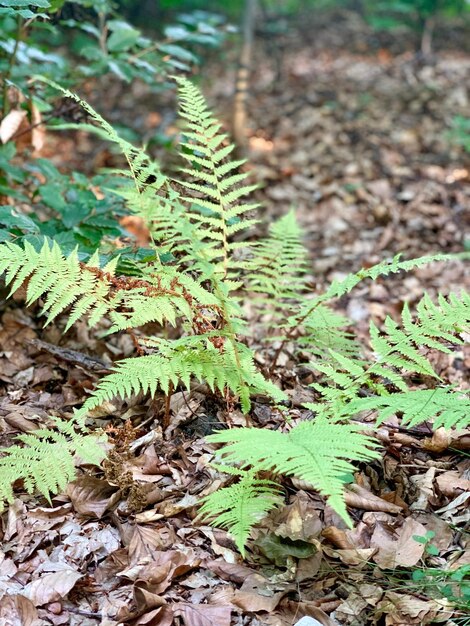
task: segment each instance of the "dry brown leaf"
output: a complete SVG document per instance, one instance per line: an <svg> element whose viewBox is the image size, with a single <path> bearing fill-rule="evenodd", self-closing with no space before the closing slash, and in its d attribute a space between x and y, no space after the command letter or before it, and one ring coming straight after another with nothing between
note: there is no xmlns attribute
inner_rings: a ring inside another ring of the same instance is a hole
<svg viewBox="0 0 470 626"><path fill-rule="evenodd" d="M0 624L3 626L40 626L41 622L38 618L38 614L36 608L32 602L23 595L17 594L13 595L5 595L0 600Z"/></svg>
<svg viewBox="0 0 470 626"><path fill-rule="evenodd" d="M29 432L37 429L40 427L37 423L37 416L26 416L19 411L14 412L10 413L4 417L5 421L11 426L15 429L24 432Z"/></svg>
<svg viewBox="0 0 470 626"><path fill-rule="evenodd" d="M470 518L470 511L469 513L467 502L470 498L470 492L463 492L455 498L447 505L435 511L435 513L440 515L444 519L452 521L453 524L462 523L467 523ZM464 512L461 516L456 514L463 508Z"/></svg>
<svg viewBox="0 0 470 626"><path fill-rule="evenodd" d="M389 526L378 523L371 538L371 547L378 549L373 558L376 563L383 569L393 569L398 566L409 567L416 565L421 558L424 552L424 544L413 539L413 536L424 536L427 529L413 518L407 517L402 526L392 532Z"/></svg>
<svg viewBox="0 0 470 626"><path fill-rule="evenodd" d="M183 497L177 500L168 499L158 505L156 509L159 513L166 517L172 517L176 515L189 508L196 506L199 502L199 497L188 493L186 493Z"/></svg>
<svg viewBox="0 0 470 626"><path fill-rule="evenodd" d="M179 603L173 606L174 615L182 617L185 626L230 626L231 620L231 610L230 606L219 606L203 604L197 604L193 605L184 603Z"/></svg>
<svg viewBox="0 0 470 626"><path fill-rule="evenodd" d="M424 626L435 621L438 616L440 621L445 621L452 616L450 613L445 614L442 604L432 600L422 600L410 595L400 594L389 591L385 595L382 601L377 604L376 611L377 615L381 614L385 616L387 626L406 626L416 624L420 626Z"/></svg>
<svg viewBox="0 0 470 626"><path fill-rule="evenodd" d="M0 141L4 144L10 140L16 133L25 119L26 119L27 113L25 110L11 110L2 120L0 123Z"/></svg>
<svg viewBox="0 0 470 626"><path fill-rule="evenodd" d="M134 600L138 613L143 613L162 606L166 604L166 600L158 593L152 590L153 584L149 581L139 580L135 582L133 589ZM164 574L164 577L169 573L169 567Z"/></svg>
<svg viewBox="0 0 470 626"><path fill-rule="evenodd" d="M256 573L254 570L245 565L238 563L230 563L222 559L212 560L203 563L205 567L225 580L241 584L247 577Z"/></svg>
<svg viewBox="0 0 470 626"><path fill-rule="evenodd" d="M440 492L445 496L453 498L461 493L470 491L470 480L463 477L460 472L452 470L453 471L448 471L441 474L436 478L436 483Z"/></svg>
<svg viewBox="0 0 470 626"><path fill-rule="evenodd" d="M422 446L424 449L434 453L438 453L442 452L448 448L451 444L452 440L452 434L447 428L442 427L435 430L431 438L425 438Z"/></svg>
<svg viewBox="0 0 470 626"><path fill-rule="evenodd" d="M315 623L320 626L337 626L337 623L313 602L306 601L304 602L296 602L289 600L283 600L279 609L281 616L289 620L292 625L296 619L300 621L295 622L295 626L307 626L310 624L311 626Z"/></svg>
<svg viewBox="0 0 470 626"><path fill-rule="evenodd" d="M128 626L172 626L174 623L174 616L172 608L167 605L165 605L142 615L136 615L135 612L131 612L125 609L120 611L117 616L118 622L119 624L124 623ZM112 622L113 625L116 622Z"/></svg>
<svg viewBox="0 0 470 626"><path fill-rule="evenodd" d="M136 582L139 580L145 581L152 585L152 592L156 593L160 593L167 588L173 578L184 574L199 566L201 560L195 555L191 549L188 549L186 554L182 552L174 550L162 551L155 551L151 557L144 558L144 562L132 565L119 573L118 575L127 578Z"/></svg>
<svg viewBox="0 0 470 626"><path fill-rule="evenodd" d="M235 591L233 603L243 610L251 612L265 611L270 612L274 611L281 599L289 590L294 588L294 585L290 585L279 583L273 583L259 574L253 574L246 579L240 589Z"/></svg>
<svg viewBox="0 0 470 626"><path fill-rule="evenodd" d="M129 544L129 552L131 559L131 564L137 563L146 558L151 557L158 550L165 549L172 546L176 540L176 535L174 531L171 527L167 529L166 527L155 528L151 526L144 526L136 524L133 529Z"/></svg>
<svg viewBox="0 0 470 626"><path fill-rule="evenodd" d="M338 558L347 565L358 567L367 565L377 550L376 548L363 548L341 549L336 549L336 550L324 547L325 554L334 558Z"/></svg>
<svg viewBox="0 0 470 626"><path fill-rule="evenodd" d="M356 484L351 484L346 487L344 496L346 504L349 506L362 509L368 511L379 511L393 514L397 514L402 511L402 507L382 499L376 496L366 489Z"/></svg>
<svg viewBox="0 0 470 626"><path fill-rule="evenodd" d="M310 542L319 536L322 529L322 523L314 504L307 494L303 492L299 492L295 497L292 504L284 507L270 519L267 522L267 526L273 529L275 534L278 536L301 541Z"/></svg>
<svg viewBox="0 0 470 626"><path fill-rule="evenodd" d="M54 572L43 574L37 579L25 586L23 593L35 606L39 606L60 600L65 597L83 575L75 570L65 566Z"/></svg>
<svg viewBox="0 0 470 626"><path fill-rule="evenodd" d="M343 549L354 549L354 545L352 541L347 537L346 531L337 528L333 526L328 526L322 530L322 536L333 545L338 548Z"/></svg>
<svg viewBox="0 0 470 626"><path fill-rule="evenodd" d="M409 477L410 482L415 485L418 491L418 498L411 504L410 509L419 511L428 510L429 502L434 495L434 480L436 472L436 467L431 467L423 474L413 475Z"/></svg>
<svg viewBox="0 0 470 626"><path fill-rule="evenodd" d="M89 476L82 476L68 485L66 491L76 512L80 515L92 518L96 518L100 519L113 503L113 497L117 492L116 488L112 486L105 480Z"/></svg>
<svg viewBox="0 0 470 626"><path fill-rule="evenodd" d="M363 612L370 607L375 607L381 599L383 595L383 590L379 585L367 584L361 584L357 590L352 591L336 610L335 614L342 623L349 623L352 617L359 618L356 623L364 616Z"/></svg>

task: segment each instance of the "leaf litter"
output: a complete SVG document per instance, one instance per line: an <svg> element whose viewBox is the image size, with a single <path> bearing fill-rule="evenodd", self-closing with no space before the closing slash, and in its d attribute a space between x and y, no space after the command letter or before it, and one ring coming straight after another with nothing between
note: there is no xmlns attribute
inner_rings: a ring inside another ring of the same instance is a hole
<svg viewBox="0 0 470 626"><path fill-rule="evenodd" d="M450 571L469 564L468 512L470 465L465 455L470 443L470 431L432 433L426 426L403 430L395 417L384 423L377 434L385 447L382 459L358 470L345 496L355 526L350 530L317 493L304 484L290 483L286 506L270 514L254 532L247 559L242 561L228 533L201 524L196 517L199 498L225 481L208 463L213 449L202 438L226 418L202 388L172 396L172 425L163 433L158 417L164 406L138 398L126 403L112 402L91 419L108 433L109 456L101 471L78 463L78 478L49 503L17 490L18 497L3 516L0 562L0 626L80 625L289 626L456 623L461 614L440 596L412 583L411 572L424 567ZM258 44L250 107L250 157L255 177L265 184L258 194L270 215L277 216L293 205L305 230L312 260L312 282L317 288L357 267L369 266L402 250L408 255L461 251L470 203L469 161L460 148L449 145L445 132L450 116L463 113L469 99L462 86L470 73L470 56L444 51L430 65L420 65L409 51L355 50L357 24L341 24L350 43L348 50L337 48L327 27L312 38L305 22L289 35L275 89L268 89L275 72L265 46ZM125 337L102 341L80 326L63 337L57 328L40 329L32 310L24 311L17 299L1 305L0 346L0 439L7 446L15 435L50 423L50 415L69 416L113 360L128 355L131 348ZM369 320L379 321L400 311L404 302L414 303L424 290L448 292L469 282L461 262L424 268L405 278L392 277L361 287L338 305L365 333ZM300 406L311 398L307 372L286 352L275 373L290 386L293 420L308 416ZM468 381L470 354L463 351L440 356L436 368L459 385ZM282 414L255 400L251 418L254 425L278 425ZM232 88L231 75L216 76L220 68L212 67L214 101L224 100ZM233 415L233 423L244 424L244 417Z"/></svg>

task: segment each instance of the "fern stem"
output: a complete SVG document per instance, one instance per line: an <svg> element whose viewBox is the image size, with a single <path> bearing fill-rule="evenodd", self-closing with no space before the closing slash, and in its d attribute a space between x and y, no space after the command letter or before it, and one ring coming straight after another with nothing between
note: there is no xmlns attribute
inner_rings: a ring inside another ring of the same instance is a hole
<svg viewBox="0 0 470 626"><path fill-rule="evenodd" d="M163 430L165 430L169 427L170 423L170 404L174 389L173 383L170 380L169 385L168 392L165 397L165 403L164 414L162 424Z"/></svg>

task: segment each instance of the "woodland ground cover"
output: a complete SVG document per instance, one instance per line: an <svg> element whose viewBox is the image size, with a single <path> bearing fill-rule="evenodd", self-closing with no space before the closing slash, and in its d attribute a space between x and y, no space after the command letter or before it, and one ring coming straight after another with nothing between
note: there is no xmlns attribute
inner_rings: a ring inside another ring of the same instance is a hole
<svg viewBox="0 0 470 626"><path fill-rule="evenodd" d="M227 533L194 521L201 494L227 480L207 465L213 449L203 438L217 427L246 425L246 416L195 384L190 391L177 390L166 405L162 397L111 400L93 414L92 427L107 429L109 455L102 472L85 466L51 506L36 497L26 496L20 483L5 518L3 575L8 594L2 598L5 623L21 611L45 623L266 624L293 624L305 614L325 624L430 623L434 621L462 623L469 598L465 582L468 560L465 508L467 500L467 430L433 432L427 422L409 428L393 413L376 433L383 445L380 459L359 466L344 496L355 527L351 530L309 485L295 480L285 483L285 504L260 523L243 561ZM399 39L393 55L349 13L310 29L307 16L291 24L278 40L283 52L275 66L269 44L256 46L250 105L250 176L263 186L255 195L263 203L264 221L249 238L264 237L268 222L294 207L309 251L305 279L317 293L352 270L369 267L404 250L407 257L464 250L469 201L468 156L447 135L455 117L465 113L469 57L461 50L441 50L432 63L421 63ZM21 295L3 305L2 409L4 445L11 445L15 434L49 424L50 414L71 414L115 360L131 355L136 338L126 333L110 337L91 331L83 320L62 337L60 323L43 329L34 309L25 309ZM369 320L381 325L388 314L398 320L405 301L415 306L425 289L432 296L459 290L469 282L462 260L430 265L399 277L393 275L360 285L335 305L335 312L352 319L359 337L367 337ZM321 380L291 339L273 361L280 344L265 345L266 327L258 320L249 339L259 366L287 392L289 409L271 406L262 396L253 397L250 424L268 429L291 428L312 415L303 405L319 399L309 384ZM106 77L120 107L102 100L98 89L93 104L108 118L125 120L139 132L150 132L155 124L171 143L175 134L175 105L168 94L158 101L137 84L123 94L123 86ZM40 171L53 188L36 192L49 199L60 187L64 168L95 174L98 165L121 165L120 156L86 134L74 131L67 135L47 134L42 156L49 156L63 172ZM233 60L227 50L226 68L213 61L204 70L202 84L214 111L223 111L233 89ZM461 345L449 354L427 353L441 378L464 389L468 384L468 355ZM136 216L116 221L114 228L128 227L146 250L149 232ZM90 187L77 176L70 198L87 191L78 205L88 207ZM165 153L160 145L153 148L171 172L177 163L173 150ZM93 190L100 197L99 180ZM371 46L362 47L366 35Z"/></svg>

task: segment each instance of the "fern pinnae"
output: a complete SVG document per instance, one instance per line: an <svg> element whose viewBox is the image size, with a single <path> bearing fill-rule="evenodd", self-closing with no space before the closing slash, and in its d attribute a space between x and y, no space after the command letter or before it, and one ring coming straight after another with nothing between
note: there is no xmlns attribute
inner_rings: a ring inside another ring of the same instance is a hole
<svg viewBox="0 0 470 626"><path fill-rule="evenodd" d="M180 102L180 116L186 120L185 140L181 142L181 156L191 164L191 168L185 168L184 172L192 177L195 182L178 181L183 187L198 194L203 197L184 197L186 201L202 207L209 211L210 215L198 214L194 211L190 212L191 218L200 223L206 238L218 244L210 244L217 253L217 257L221 259L220 270L223 278L228 276L231 252L234 248L229 238L239 230L248 228L257 221L238 217L256 208L258 204L238 204L239 200L256 189L256 185L237 186L247 178L247 173L232 174L228 176L241 162L226 164L222 163L234 149L233 145L222 146L228 137L220 132L221 125L212 117L204 99L197 88L185 78L176 77ZM240 220L237 224L229 223L234 217Z"/></svg>
<svg viewBox="0 0 470 626"><path fill-rule="evenodd" d="M433 389L426 389L410 390L385 396L378 396L362 398L355 398L348 406L348 411L351 416L364 411L378 411L377 425L379 425L393 415L401 414L401 424L411 427L432 420L433 428L444 427L448 429L453 428L466 428L470 423L470 401L469 392L458 391L450 387L437 387Z"/></svg>
<svg viewBox="0 0 470 626"><path fill-rule="evenodd" d="M207 383L212 391L218 391L224 394L227 389L240 398L241 405L244 412L248 412L250 407L250 394L255 393L267 393L279 402L285 400L285 394L255 370L252 353L242 344L238 344L227 337L221 350L211 343L211 336L194 336L192 342L184 340L173 342L160 340L154 344L158 349L158 353L122 360L116 364L113 372L103 378L83 406L83 411L91 411L105 402L117 397L125 398L140 393L155 395L158 389L167 394L170 388L176 388L181 382L189 389L191 380L195 379Z"/></svg>
<svg viewBox="0 0 470 626"><path fill-rule="evenodd" d="M281 475L292 476L306 481L327 497L330 504L335 510L351 526L351 522L345 506L343 497L344 475L353 470L352 461L365 461L379 457L374 448L378 445L373 439L360 433L358 425L335 423L321 416L314 420L302 422L286 433L264 429L250 428L242 428L219 432L206 438L212 443L226 443L216 454L224 463L239 464L242 469L250 468L253 472L272 471Z"/></svg>
<svg viewBox="0 0 470 626"><path fill-rule="evenodd" d="M18 480L23 480L26 491L31 494L37 488L50 503L50 496L62 490L76 476L75 457L79 456L83 461L93 464L99 464L106 454L97 436L87 434L85 429L80 424L79 420L74 419L70 421L54 418L56 430L44 428L16 437L20 444L15 444L7 448L0 449L0 476L0 509L5 501L10 503L14 498L12 484Z"/></svg>
<svg viewBox="0 0 470 626"><path fill-rule="evenodd" d="M416 424L420 414L424 416L422 421L435 417L435 424L449 426L465 423L463 413L467 407L461 392L450 395L439 387L434 390L410 390L406 378L408 374L420 373L440 381L430 362L420 351L422 346L448 354L450 350L446 343L451 341L458 346L463 340L455 333L470 326L470 298L465 294L451 294L446 298L441 296L436 306L426 294L417 305L418 316L413 318L407 306L403 309L401 325L387 316L382 332L372 321L370 325L370 344L375 356L375 361L367 364L331 351L332 363L316 362L313 367L323 373L330 384L314 383L313 387L322 394L324 402L316 405L316 410L326 415L346 418L359 411L358 407L381 410L381 415L388 415L387 411L399 410L400 400L406 408L404 417L405 423ZM372 398L358 398L359 390L364 387L374 394ZM442 413L435 407L442 400ZM389 393L390 386L395 387L399 392Z"/></svg>
<svg viewBox="0 0 470 626"><path fill-rule="evenodd" d="M402 254L398 254L391 260L385 260L367 269L362 269L358 272L349 274L341 280L334 280L326 291L319 295L304 303L297 316L293 317L291 323L293 325L298 325L302 323L319 304L338 298L352 291L358 284L367 279L375 280L380 276L385 276L403 271L410 271L427 265L434 262L449 262L455 260L465 260L470 258L470 253L428 255L408 260L401 261Z"/></svg>
<svg viewBox="0 0 470 626"><path fill-rule="evenodd" d="M241 555L245 558L245 548L252 529L269 511L281 504L282 500L280 488L275 482L258 477L254 470L241 470L228 466L211 465L215 468L239 478L238 482L217 490L203 498L199 514L202 520L207 519L214 525L228 530L233 537Z"/></svg>
<svg viewBox="0 0 470 626"><path fill-rule="evenodd" d="M141 190L150 176L154 177L160 173L155 163L151 162L145 152L119 136L115 129L88 103L82 99L75 93L63 87L57 83L51 80L41 76L36 76L35 80L45 83L62 93L66 97L71 98L81 106L98 125L102 132L102 136L109 141L117 145L126 159L126 160L137 190ZM90 132L96 132L96 128L91 125L81 124L63 124L60 128L70 128L85 129L86 126Z"/></svg>

